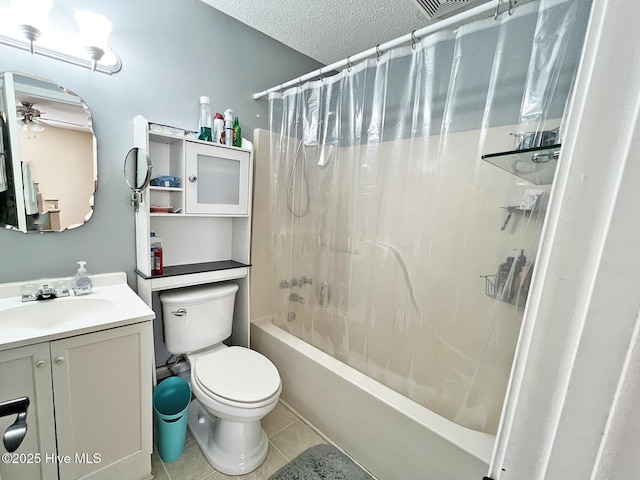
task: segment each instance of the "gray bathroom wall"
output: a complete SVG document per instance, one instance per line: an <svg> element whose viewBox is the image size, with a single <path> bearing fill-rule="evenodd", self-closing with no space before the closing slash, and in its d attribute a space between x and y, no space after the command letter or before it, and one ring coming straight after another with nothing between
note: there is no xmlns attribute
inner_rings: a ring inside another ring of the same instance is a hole
<svg viewBox="0 0 640 480"><path fill-rule="evenodd" d="M210 95L214 112L232 108L240 120L245 138L251 139L254 127L268 128L267 100L252 100L252 94L319 68L321 64L234 20L198 0L164 0L160 2L145 0L56 0L49 18L53 28L70 33L76 31L74 13L77 9L86 8L107 16L114 24L109 43L122 59L123 69L111 76L0 45L0 71L19 71L50 79L80 95L91 109L98 148L98 188L94 215L88 223L77 229L60 233L28 234L0 230L0 283L54 276L66 276L75 273L77 260L87 260L90 273L125 271L132 287L135 281L135 234L133 213L129 201L129 191L123 177L123 160L133 141L132 119L139 114L153 122L197 130L200 95ZM0 0L0 9L8 8L11 0Z"/></svg>

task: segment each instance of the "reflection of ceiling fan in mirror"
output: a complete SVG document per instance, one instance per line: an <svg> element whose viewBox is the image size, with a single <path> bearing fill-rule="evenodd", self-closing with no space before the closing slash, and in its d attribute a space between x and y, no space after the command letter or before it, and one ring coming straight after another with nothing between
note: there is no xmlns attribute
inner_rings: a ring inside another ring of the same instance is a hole
<svg viewBox="0 0 640 480"><path fill-rule="evenodd" d="M45 129L41 124L41 118L42 112L34 107L32 103L24 101L17 107L17 115L18 121L24 131L31 131L37 133L41 132Z"/></svg>
<svg viewBox="0 0 640 480"><path fill-rule="evenodd" d="M60 128L65 128L77 130L87 130L86 120L83 124L82 118L75 119L67 115L68 118L64 119L62 115L58 115L55 119L53 114L48 116L46 112L39 109L48 105L46 99L43 104L36 105L29 101L22 100L17 107L17 117L19 124L24 131L31 131L35 133L42 132L47 125ZM53 111L55 114L56 110L54 107Z"/></svg>

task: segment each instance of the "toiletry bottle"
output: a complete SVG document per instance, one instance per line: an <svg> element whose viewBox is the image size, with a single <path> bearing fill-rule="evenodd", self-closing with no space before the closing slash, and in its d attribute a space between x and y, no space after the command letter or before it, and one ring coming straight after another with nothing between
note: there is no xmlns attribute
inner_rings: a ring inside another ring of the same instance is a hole
<svg viewBox="0 0 640 480"><path fill-rule="evenodd" d="M235 117L233 128L233 145L237 147L241 147L242 145L242 135L238 117Z"/></svg>
<svg viewBox="0 0 640 480"><path fill-rule="evenodd" d="M224 111L224 127L225 145L232 146L233 144L233 112L230 108Z"/></svg>
<svg viewBox="0 0 640 480"><path fill-rule="evenodd" d="M222 139L224 128L224 118L222 114L218 112L215 115L213 119L213 141L216 143L224 143Z"/></svg>
<svg viewBox="0 0 640 480"><path fill-rule="evenodd" d="M155 232L151 230L150 235L150 264L152 272L154 269L154 261L155 261L154 257L155 243L154 245L155 237Z"/></svg>
<svg viewBox="0 0 640 480"><path fill-rule="evenodd" d="M163 271L163 255L162 240L158 237L154 237L153 244L153 256L152 271L153 275L162 275Z"/></svg>
<svg viewBox="0 0 640 480"><path fill-rule="evenodd" d="M85 261L77 261L79 267L76 274L72 277L72 288L75 295L83 295L90 294L92 291L93 284L92 280L88 274L85 266L87 262Z"/></svg>
<svg viewBox="0 0 640 480"><path fill-rule="evenodd" d="M199 140L212 141L212 121L210 101L209 97L205 96L200 96L200 109L199 132Z"/></svg>
<svg viewBox="0 0 640 480"><path fill-rule="evenodd" d="M499 265L496 281L496 291L497 297L500 301L510 302L511 287L512 277L510 280L511 269L514 261L514 257L507 257L506 262Z"/></svg>
<svg viewBox="0 0 640 480"><path fill-rule="evenodd" d="M524 256L524 250L520 250L520 254L516 260L515 264L514 273L514 279L511 285L510 300L512 302L516 300L518 295L525 269L526 265L526 256Z"/></svg>

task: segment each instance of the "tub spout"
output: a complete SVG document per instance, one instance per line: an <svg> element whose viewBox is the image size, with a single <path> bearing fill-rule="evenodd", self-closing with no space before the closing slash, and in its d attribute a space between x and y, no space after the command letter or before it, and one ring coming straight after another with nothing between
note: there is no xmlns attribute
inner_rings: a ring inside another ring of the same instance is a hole
<svg viewBox="0 0 640 480"><path fill-rule="evenodd" d="M289 296L289 301L291 302L295 302L303 304L305 302L304 298L299 295L295 293L291 293Z"/></svg>

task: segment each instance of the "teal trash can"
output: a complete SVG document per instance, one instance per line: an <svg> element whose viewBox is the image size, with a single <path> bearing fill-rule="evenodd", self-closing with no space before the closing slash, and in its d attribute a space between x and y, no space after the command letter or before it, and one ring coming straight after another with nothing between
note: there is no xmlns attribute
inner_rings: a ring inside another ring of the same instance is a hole
<svg viewBox="0 0 640 480"><path fill-rule="evenodd" d="M187 412L191 397L190 384L180 377L174 376L163 380L156 388L153 394L154 415L156 428L156 446L161 459L166 462L174 462L181 456L185 446L187 423Z"/></svg>

